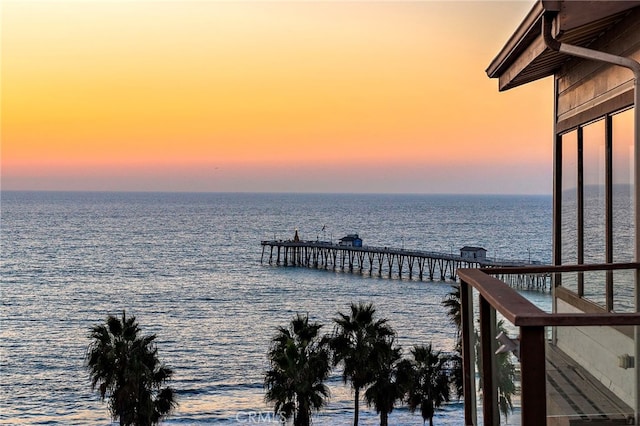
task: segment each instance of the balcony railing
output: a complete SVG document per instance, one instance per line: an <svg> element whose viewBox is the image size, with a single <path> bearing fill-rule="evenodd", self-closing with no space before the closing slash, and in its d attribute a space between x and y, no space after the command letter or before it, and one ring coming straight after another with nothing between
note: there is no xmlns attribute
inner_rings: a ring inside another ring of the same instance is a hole
<svg viewBox="0 0 640 426"><path fill-rule="evenodd" d="M558 327L584 327L599 326L612 327L635 326L629 334L635 343L636 368L629 373L635 375L635 388L636 407L631 409L631 415L637 418L638 380L637 350L640 321L640 313L614 313L605 308L600 312L549 313L540 309L522 295L492 275L497 274L554 274L557 278L567 273L574 273L583 278L583 274L595 271L603 271L608 274L618 270L631 270L637 279L640 269L640 263L576 265L480 269L460 269L461 324L465 410L465 425L477 425L475 369L476 345L476 333L474 327L473 290L477 290L479 301L479 349L477 353L480 360L479 366L481 385L482 425L497 425L499 420L497 371L496 358L496 312L519 330L520 396L520 419L522 425L537 426L548 424L547 401L546 347L549 340L547 330L553 330ZM632 418L626 418L626 424L632 424ZM607 300L613 297L607 289Z"/></svg>

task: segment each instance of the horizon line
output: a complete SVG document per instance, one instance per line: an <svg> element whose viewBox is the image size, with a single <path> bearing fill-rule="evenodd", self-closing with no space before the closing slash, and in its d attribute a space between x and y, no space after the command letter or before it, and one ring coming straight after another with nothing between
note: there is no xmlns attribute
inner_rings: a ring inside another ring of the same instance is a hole
<svg viewBox="0 0 640 426"><path fill-rule="evenodd" d="M115 194L121 193L124 194L235 194L258 195L262 194L266 195L270 194L289 195L395 195L413 195L436 196L552 196L552 192L546 193L466 193L444 192L336 192L314 191L307 192L295 191L200 191L196 190L192 191L170 190L114 190L84 189L80 190L76 189L4 189L0 188L0 193L84 193L88 194L92 193Z"/></svg>

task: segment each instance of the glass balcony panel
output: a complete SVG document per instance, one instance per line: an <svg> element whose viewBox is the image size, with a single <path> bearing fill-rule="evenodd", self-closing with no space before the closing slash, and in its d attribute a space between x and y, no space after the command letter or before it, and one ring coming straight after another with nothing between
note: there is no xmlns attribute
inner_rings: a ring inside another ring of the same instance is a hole
<svg viewBox="0 0 640 426"><path fill-rule="evenodd" d="M521 425L521 369L519 359L519 343L518 338L519 334L519 330L508 321L498 320L496 326L494 361L496 368L496 376L498 415L500 419L500 424L511 425Z"/></svg>
<svg viewBox="0 0 640 426"><path fill-rule="evenodd" d="M633 415L633 398L638 387L632 365L635 344L633 327L620 327L591 326L587 327L555 327L555 336L551 327L545 327L546 341L540 351L545 350L544 373L546 377L546 395L527 394L532 398L546 398L547 426L606 424L632 424ZM522 425L521 411L523 402L522 397L522 368L520 362L520 329L497 315L495 326L495 338L489 340L494 367L495 405L493 412L499 419L501 425ZM487 380L483 370L482 345L487 343L476 329L477 337L475 349L477 378L478 424L483 424L484 408L482 403L484 392L492 392L487 387ZM540 372L533 371L534 376Z"/></svg>
<svg viewBox="0 0 640 426"><path fill-rule="evenodd" d="M546 358L546 367L547 425L633 424L628 422L634 417L633 399L638 386L633 369L629 367L630 357L633 357L634 347L633 327L556 327L554 341L547 341L545 352Z"/></svg>
<svg viewBox="0 0 640 426"><path fill-rule="evenodd" d="M477 411L477 420L474 424L501 424L544 425L535 415L545 411L548 425L634 424L640 375L636 367L640 345L640 326L609 326L605 324L617 321L630 321L626 317L615 318L615 314L599 317L604 310L588 299L562 288L555 289L555 299L547 293L536 291L519 291L519 296L511 295L509 288L499 286L487 276L487 280L476 278L472 285L481 290L487 299L474 290L474 309L473 322L476 341L473 345ZM604 296L606 274L612 275L616 284L614 295L625 294L619 287L626 279L630 285L635 274L635 269L618 269L614 266L603 266L606 271L579 271L586 283L600 282L592 287ZM507 277L526 273L526 267L518 271L484 270L506 283L514 280ZM564 282L577 273L559 272L564 267L549 267L547 274L560 275ZM535 308L522 301L521 295L540 310L549 313L552 300L554 313L542 318ZM596 321L602 325L589 325L574 314L583 315L586 321ZM563 324L569 323L581 325L541 326L546 323ZM519 328L505 318L516 318ZM486 300L493 300L494 306Z"/></svg>
<svg viewBox="0 0 640 426"><path fill-rule="evenodd" d="M475 423L480 425L483 417L482 406L482 400L481 375L478 358L480 344L479 333L480 316L479 315L479 295L478 291L469 286L470 294L471 292L472 314L470 324L472 328L471 333L471 345L473 348L471 355L472 359L471 361L474 372L471 376L471 385L472 389L475 389L471 397L473 401L465 401L465 404L475 408L475 418L480 420L480 423ZM460 350L462 351L462 346Z"/></svg>
<svg viewBox="0 0 640 426"><path fill-rule="evenodd" d="M484 392L491 392L484 374L483 363L483 345L487 344L491 346L489 351L495 368L494 381L496 400L493 412L501 425L521 425L520 412L520 365L516 355L518 344L517 340L519 332L517 328L493 310L492 315L494 320L491 333L487 338L482 339L479 311L474 317L475 331L475 348L474 346L477 391L476 395L478 424L485 424L484 401Z"/></svg>

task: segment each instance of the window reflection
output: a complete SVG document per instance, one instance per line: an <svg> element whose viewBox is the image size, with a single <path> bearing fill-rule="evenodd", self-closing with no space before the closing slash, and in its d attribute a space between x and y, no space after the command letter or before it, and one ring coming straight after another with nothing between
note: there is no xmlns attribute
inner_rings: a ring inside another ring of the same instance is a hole
<svg viewBox="0 0 640 426"><path fill-rule="evenodd" d="M600 120L583 127L583 151L583 186L582 191L583 203L583 228L582 232L583 252L583 263L606 263L605 242L606 233L605 222L606 195L605 178L605 141L605 120ZM584 297L602 305L605 303L605 294L603 284L606 279L604 272L589 274L589 279L584 282Z"/></svg>
<svg viewBox="0 0 640 426"><path fill-rule="evenodd" d="M633 109L588 124L561 136L562 157L561 170L561 199L560 208L561 220L560 255L562 264L580 264L616 262L633 262L635 237L633 192L635 166L634 162ZM617 271L613 273L599 275L578 273L570 276L562 275L562 285L580 295L609 309L620 312L633 310L635 305L633 296L634 276L633 271ZM607 202L609 193L611 198L610 213L610 240L608 245ZM611 135L610 157L607 156L607 125ZM611 182L607 177L608 170ZM608 291L610 298L605 297ZM609 253L604 247L609 247Z"/></svg>
<svg viewBox="0 0 640 426"><path fill-rule="evenodd" d="M634 260L634 242L635 238L633 193L634 165L633 120L633 109L616 114L612 117L613 137L612 158L613 186L612 202L613 262L630 262ZM634 276L632 271L618 271L614 276L615 295L614 300L614 311L634 311L633 288Z"/></svg>
<svg viewBox="0 0 640 426"><path fill-rule="evenodd" d="M562 264L578 264L577 249L577 153L577 131L574 130L562 136L562 184L561 207L561 260ZM562 276L562 285L574 291L577 291L577 282L575 276L571 277L567 275Z"/></svg>

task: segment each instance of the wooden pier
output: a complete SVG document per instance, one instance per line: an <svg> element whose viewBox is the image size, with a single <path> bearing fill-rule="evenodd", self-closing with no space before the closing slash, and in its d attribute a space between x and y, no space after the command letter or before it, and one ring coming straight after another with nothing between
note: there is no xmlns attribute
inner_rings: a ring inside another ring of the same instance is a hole
<svg viewBox="0 0 640 426"><path fill-rule="evenodd" d="M261 264L265 262L265 254L268 254L268 265L304 267L345 271L355 273L402 278L406 276L410 279L416 278L420 280L450 280L457 281L457 268L497 268L529 266L531 263L523 261L479 259L471 259L457 255L438 252L367 246L360 247L348 246L322 241L267 240L261 242L262 246ZM533 290L543 290L550 289L551 277L547 274L501 274L495 276L515 288Z"/></svg>

